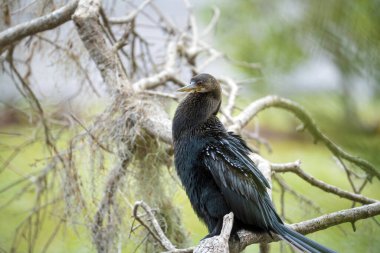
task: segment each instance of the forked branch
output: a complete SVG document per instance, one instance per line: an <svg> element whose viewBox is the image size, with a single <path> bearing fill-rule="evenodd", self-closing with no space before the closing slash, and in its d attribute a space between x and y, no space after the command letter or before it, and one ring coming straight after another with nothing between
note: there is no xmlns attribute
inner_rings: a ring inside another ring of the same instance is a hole
<svg viewBox="0 0 380 253"><path fill-rule="evenodd" d="M374 176L380 179L380 172L371 164L365 160L354 156L348 153L329 139L319 128L314 121L302 106L291 100L275 96L267 96L252 103L246 108L236 117L234 119L234 123L230 128L238 131L248 124L248 122L260 112L269 108L279 108L287 110L296 116L303 124L303 129L307 129L314 138L316 142L321 141L336 157L340 157L354 164L366 172L370 176Z"/></svg>

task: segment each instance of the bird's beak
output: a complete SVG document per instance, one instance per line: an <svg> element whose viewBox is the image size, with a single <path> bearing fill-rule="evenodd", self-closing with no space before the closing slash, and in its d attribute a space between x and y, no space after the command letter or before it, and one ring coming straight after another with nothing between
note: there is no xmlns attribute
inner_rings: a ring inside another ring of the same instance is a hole
<svg viewBox="0 0 380 253"><path fill-rule="evenodd" d="M198 92L200 87L197 86L195 82L191 82L190 84L177 90L177 91L182 92Z"/></svg>

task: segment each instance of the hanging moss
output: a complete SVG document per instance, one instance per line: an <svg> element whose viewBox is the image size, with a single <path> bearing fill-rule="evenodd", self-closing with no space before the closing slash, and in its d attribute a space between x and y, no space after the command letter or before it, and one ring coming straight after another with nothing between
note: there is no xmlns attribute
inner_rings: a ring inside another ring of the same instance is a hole
<svg viewBox="0 0 380 253"><path fill-rule="evenodd" d="M143 200L151 207L157 209L156 216L163 230L173 244L179 247L187 245L189 237L182 225L180 210L174 206L172 200L173 190L176 186L170 176L167 169L167 165L171 163L171 156L168 155L166 150L168 147L148 135L144 135L144 138L139 138L136 142L135 160L133 164L134 168L134 176L135 198ZM160 251L161 248L157 248L152 243L153 247L147 247L153 251Z"/></svg>

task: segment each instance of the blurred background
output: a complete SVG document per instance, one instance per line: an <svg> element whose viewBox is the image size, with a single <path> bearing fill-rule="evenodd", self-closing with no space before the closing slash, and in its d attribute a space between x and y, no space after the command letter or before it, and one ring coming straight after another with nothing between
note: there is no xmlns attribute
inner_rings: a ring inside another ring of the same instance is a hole
<svg viewBox="0 0 380 253"><path fill-rule="evenodd" d="M323 132L339 145L349 152L366 159L380 170L380 1L374 0L353 1L333 0L309 1L293 0L271 1L260 0L242 1L191 1L200 27L205 27L212 16L212 6L220 8L220 18L214 32L206 39L235 64L218 61L207 68L207 72L216 76L221 75L230 76L240 83L238 102L240 109L262 96L273 94L289 98L299 103L309 112ZM75 114L84 122L91 122L91 117L103 108L106 91L96 68L88 57L83 57L83 49L71 23L66 23L60 33L48 32L43 33L44 38L55 38L72 51L71 58L63 58L56 48L48 43L35 46L28 39L22 42L14 56L23 72L28 73L29 67L22 62L29 61L31 68L30 73L34 91L51 118L59 122L69 121L67 115ZM46 148L39 142L28 143L30 137L39 133L27 104L4 62L6 55L2 54L0 65L0 251L8 252L20 221L27 216L35 195L33 191L9 202L9 197L23 189L21 184L8 191L9 185L17 184L17 180L34 170L47 154ZM332 156L323 145L315 144L309 134L295 131L300 122L283 110L271 109L259 115L247 130L257 133L269 144L250 143L258 148L264 157L273 162L288 162L300 159L305 170L319 179L345 189L351 190L344 171L338 167ZM306 184L293 175L286 175L282 178L296 191L307 196L312 203L305 204L291 194L282 195L280 184L274 183L273 197L276 205L280 210L280 200L284 197L287 204L281 211L288 223L297 222L326 213L350 207L352 203L327 194ZM380 246L378 217L357 222L354 230L352 224L345 224L312 234L310 238L341 252L379 252ZM64 2L48 0L28 1L1 0L0 31L20 23L48 13ZM46 252L94 252L85 226L67 223L58 230L58 238L52 242ZM184 225L190 234L189 245L193 245L206 234L206 230L194 214L182 189L177 186L173 199L181 207ZM185 26L187 21L187 11L182 1L156 0L156 5L175 22ZM124 15L140 2L130 4L125 1L103 1L104 5L116 16ZM41 245L36 247L36 252L42 251L42 244L56 228L54 213L50 213L42 232ZM364 188L363 195L380 200L379 180L374 179ZM291 252L289 247L274 242L272 252ZM140 240L136 240L130 245L123 245L123 252L134 252ZM60 145L66 146L65 139L72 135L69 130L60 136ZM155 37L154 33L142 30L142 37ZM244 252L258 252L258 246L251 246ZM83 88L78 87L78 80L91 84ZM81 73L82 66L91 71L91 76ZM189 81L189 73L180 77L185 82ZM173 102L168 111L173 111L176 106ZM157 41L157 52L163 51ZM22 146L23 152L14 152Z"/></svg>

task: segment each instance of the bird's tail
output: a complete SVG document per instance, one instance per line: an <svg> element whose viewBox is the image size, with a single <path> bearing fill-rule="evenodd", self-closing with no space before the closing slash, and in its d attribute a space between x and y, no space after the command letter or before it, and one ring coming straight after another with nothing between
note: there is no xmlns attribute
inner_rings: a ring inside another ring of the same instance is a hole
<svg viewBox="0 0 380 253"><path fill-rule="evenodd" d="M336 253L336 252L316 242L289 228L286 225L279 223L276 222L272 228L275 233L278 234L281 238L289 243L294 247L302 252L315 253Z"/></svg>

